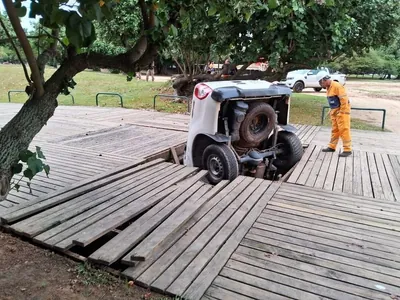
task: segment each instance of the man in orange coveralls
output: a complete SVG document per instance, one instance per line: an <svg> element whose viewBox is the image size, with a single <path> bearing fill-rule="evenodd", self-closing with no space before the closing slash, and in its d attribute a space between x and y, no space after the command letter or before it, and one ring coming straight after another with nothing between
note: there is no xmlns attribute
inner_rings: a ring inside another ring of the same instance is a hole
<svg viewBox="0 0 400 300"><path fill-rule="evenodd" d="M350 126L350 102L345 89L340 83L331 80L330 75L325 75L319 79L319 83L322 87L327 89L327 96L329 105L331 109L330 114L332 124L331 139L328 147L322 150L324 152L335 152L339 137L342 139L343 145L343 152L338 155L341 157L346 157L352 154Z"/></svg>

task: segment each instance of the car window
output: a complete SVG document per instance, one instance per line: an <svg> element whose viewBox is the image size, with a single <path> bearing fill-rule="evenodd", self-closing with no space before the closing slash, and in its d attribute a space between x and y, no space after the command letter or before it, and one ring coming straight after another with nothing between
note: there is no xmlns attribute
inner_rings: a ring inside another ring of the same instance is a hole
<svg viewBox="0 0 400 300"><path fill-rule="evenodd" d="M310 70L308 74L312 75L316 75L321 71L319 70Z"/></svg>

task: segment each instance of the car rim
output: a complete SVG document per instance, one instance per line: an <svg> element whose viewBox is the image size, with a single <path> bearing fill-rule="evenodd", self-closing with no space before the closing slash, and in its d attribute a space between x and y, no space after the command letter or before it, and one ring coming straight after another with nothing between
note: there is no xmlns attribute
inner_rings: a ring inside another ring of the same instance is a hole
<svg viewBox="0 0 400 300"><path fill-rule="evenodd" d="M208 170L213 177L218 179L222 177L223 175L223 165L221 159L217 156L213 155L209 157Z"/></svg>
<svg viewBox="0 0 400 300"><path fill-rule="evenodd" d="M263 130L266 126L268 121L267 120L266 116L260 115L262 116L258 116L253 119L251 125L250 124L250 129L253 134L256 134Z"/></svg>

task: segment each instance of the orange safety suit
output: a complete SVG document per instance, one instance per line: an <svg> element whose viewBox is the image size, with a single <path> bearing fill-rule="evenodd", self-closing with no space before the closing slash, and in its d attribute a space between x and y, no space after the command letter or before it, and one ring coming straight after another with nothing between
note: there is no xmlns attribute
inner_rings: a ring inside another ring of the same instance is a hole
<svg viewBox="0 0 400 300"><path fill-rule="evenodd" d="M343 144L343 151L348 152L352 151L351 141L350 124L350 111L351 109L350 102L345 89L339 82L332 81L330 85L327 89L327 96L329 105L331 109L330 116L332 124L331 139L328 147L335 150L339 140L339 136L342 140Z"/></svg>

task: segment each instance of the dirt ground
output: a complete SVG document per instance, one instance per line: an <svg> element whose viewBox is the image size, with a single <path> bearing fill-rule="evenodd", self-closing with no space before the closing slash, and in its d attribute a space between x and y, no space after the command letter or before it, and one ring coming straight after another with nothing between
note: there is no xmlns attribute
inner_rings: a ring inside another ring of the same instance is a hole
<svg viewBox="0 0 400 300"><path fill-rule="evenodd" d="M346 89L353 107L370 108L381 108L386 109L387 114L386 119L386 124L385 128L396 133L400 133L400 81L398 80L385 81L377 80L351 80L346 83ZM382 120L382 112L358 111L352 111L352 116L369 122L380 127ZM320 93L314 92L310 89L307 89L303 92L312 95L319 95L324 96L325 94L322 90Z"/></svg>
<svg viewBox="0 0 400 300"><path fill-rule="evenodd" d="M75 262L67 258L41 248L30 244L8 234L0 232L0 300L21 300L25 299L40 300L79 300L88 299L92 300L103 299L128 299L135 300L144 299L153 300L170 299L160 295L150 293L144 289L135 286L131 286L132 282L128 282L112 276L105 272L94 269L81 263Z"/></svg>

